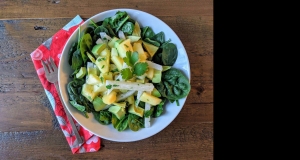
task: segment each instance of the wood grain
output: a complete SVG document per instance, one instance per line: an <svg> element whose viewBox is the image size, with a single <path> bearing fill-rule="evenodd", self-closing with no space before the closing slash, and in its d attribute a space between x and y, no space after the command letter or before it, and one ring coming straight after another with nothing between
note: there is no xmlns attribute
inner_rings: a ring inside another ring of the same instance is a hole
<svg viewBox="0 0 300 160"><path fill-rule="evenodd" d="M0 150L1 159L78 159L112 159L116 160L131 159L201 159L205 160L212 159L212 154L213 146L212 142L213 136L213 131L210 123L200 123L198 124L178 128L176 124L172 124L166 128L166 129L150 138L146 139L142 141L122 143L109 141L102 139L102 144L104 145L101 150L97 152L73 155L70 151L67 143L63 134L60 130L44 131L18 132L0 132L0 139L1 143Z"/></svg>
<svg viewBox="0 0 300 160"><path fill-rule="evenodd" d="M60 0L58 4L50 0L16 0L12 1L0 0L0 159L110 159L188 159L213 160L213 94L213 0L189 0L185 1L169 0L152 1L146 0L116 1L72 0ZM172 123L162 131L153 136L141 141L126 143L114 142L102 139L102 148L99 152L73 155L61 130L58 126L49 102L42 87L35 71L29 54L78 14L85 19L99 12L115 8L128 8L139 9L151 13L165 22L174 30L181 40L188 54L191 70L191 91L182 110ZM35 30L33 26L43 26L46 30Z"/></svg>
<svg viewBox="0 0 300 160"><path fill-rule="evenodd" d="M62 0L58 3L52 3L52 0L19 0L9 1L1 0L0 3L1 10L0 11L0 18L4 19L37 18L70 18L79 13L84 18L88 18L100 12L112 9L121 8L125 8L142 10L151 14L158 16L181 16L185 15L189 16L194 15L213 15L213 1L209 0L187 0L183 1L161 0L157 1L149 0L113 1L114 0L98 1L91 0L79 1L80 0L72 1Z"/></svg>

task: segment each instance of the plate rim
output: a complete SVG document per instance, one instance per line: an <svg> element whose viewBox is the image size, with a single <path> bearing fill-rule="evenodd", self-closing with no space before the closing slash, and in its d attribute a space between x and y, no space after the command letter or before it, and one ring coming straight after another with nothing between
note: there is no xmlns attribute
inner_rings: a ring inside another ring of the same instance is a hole
<svg viewBox="0 0 300 160"><path fill-rule="evenodd" d="M126 140L126 139L118 140L105 136L99 134L94 132L87 128L85 124L82 124L70 109L70 105L68 101L67 103L65 100L66 95L62 96L64 95L61 94L66 92L62 89L66 86L62 86L59 82L59 91L62 97L63 102L62 102L66 107L68 111L76 121L79 124L88 131L104 139L116 142L132 142L142 140L151 137L165 129L168 126L172 123L179 114L184 106L187 98L189 96L185 96L187 97L181 99L182 106L180 104L180 108L177 114L163 127L151 134L142 138ZM127 14L134 12L138 12L152 17L164 24L169 30L171 32L173 32L174 36L178 39L180 44L182 45L182 49L185 54L185 59L186 57L188 64L184 64L187 65L186 71L189 73L187 75L185 74L189 80L189 83L191 80L190 63L188 55L183 44L181 40L173 29L161 19L155 16L150 13L140 10L135 9L123 8L119 8L115 9L112 9L101 12L100 12L85 20L80 26L85 25L87 24L89 20L94 19L95 19L99 16L111 13L115 13L117 11L123 11L130 12ZM69 42L76 33L78 33L79 27L70 35L70 36L65 44L63 48L61 57L60 62L66 56L63 56L67 53L66 49ZM61 79L62 65L59 65L58 70L58 75L59 79ZM68 95L67 94L67 99L69 99ZM103 124L98 123L101 125ZM118 132L117 130L114 131Z"/></svg>

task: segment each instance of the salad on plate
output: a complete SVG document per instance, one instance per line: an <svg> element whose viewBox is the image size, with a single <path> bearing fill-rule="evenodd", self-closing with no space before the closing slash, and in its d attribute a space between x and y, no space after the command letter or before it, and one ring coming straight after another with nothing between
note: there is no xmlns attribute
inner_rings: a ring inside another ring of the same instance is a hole
<svg viewBox="0 0 300 160"><path fill-rule="evenodd" d="M68 54L68 62L73 72L70 76L71 80L67 85L67 89L70 104L87 117L92 112L96 120L103 125L111 125L120 132L129 129L133 131L137 131L143 128L151 127L150 118L158 118L163 115L165 104L169 102L178 104L178 100L185 97L189 94L191 87L188 78L178 69L173 67L178 55L176 44L172 43L171 39L166 40L164 32L154 33L150 26L140 26L139 22L131 18L129 14L125 11L117 11L114 16L108 17L102 21L96 22L89 20L90 23L86 29L81 31L79 26L79 37L77 41L73 42Z"/></svg>

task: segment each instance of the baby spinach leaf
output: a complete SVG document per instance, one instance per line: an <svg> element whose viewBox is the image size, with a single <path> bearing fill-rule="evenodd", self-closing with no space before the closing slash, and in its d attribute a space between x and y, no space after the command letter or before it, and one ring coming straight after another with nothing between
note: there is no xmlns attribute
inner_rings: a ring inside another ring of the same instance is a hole
<svg viewBox="0 0 300 160"><path fill-rule="evenodd" d="M94 35L94 31L96 27L95 26L90 24L89 27L88 25L84 33L87 34L85 33L89 33L92 37Z"/></svg>
<svg viewBox="0 0 300 160"><path fill-rule="evenodd" d="M77 102L73 100L74 101L70 101L70 104L78 110L82 112L86 111L85 110L85 106L78 104Z"/></svg>
<svg viewBox="0 0 300 160"><path fill-rule="evenodd" d="M114 37L116 37L116 35L113 30L110 26L111 25L107 25L106 28L107 28L109 32L109 36Z"/></svg>
<svg viewBox="0 0 300 160"><path fill-rule="evenodd" d="M95 23L98 27L99 26L103 25L103 21L99 21Z"/></svg>
<svg viewBox="0 0 300 160"><path fill-rule="evenodd" d="M77 49L77 47L78 43L76 42L74 42L71 47L68 53L68 61L69 65L72 65L72 60L73 54Z"/></svg>
<svg viewBox="0 0 300 160"><path fill-rule="evenodd" d="M141 30L141 35L144 40L145 34L146 32L149 27L150 26L144 26L146 27L142 27Z"/></svg>
<svg viewBox="0 0 300 160"><path fill-rule="evenodd" d="M100 114L99 121L102 122L107 125L111 123L111 116L112 114L108 111L106 110L102 111L104 110L100 111Z"/></svg>
<svg viewBox="0 0 300 160"><path fill-rule="evenodd" d="M127 21L133 23L134 25L136 21L130 17L129 17Z"/></svg>
<svg viewBox="0 0 300 160"><path fill-rule="evenodd" d="M120 132L125 130L128 126L128 115L126 115L121 119L120 120L117 125L116 128L119 132L120 130Z"/></svg>
<svg viewBox="0 0 300 160"><path fill-rule="evenodd" d="M166 98L170 101L172 102L180 99L185 97L189 94L191 87L189 81L189 79L178 69L172 68L162 73L162 78L160 83L158 83L154 84L155 88L160 92L162 96Z"/></svg>
<svg viewBox="0 0 300 160"><path fill-rule="evenodd" d="M75 107L77 109L82 112L86 115L86 112L88 112L88 113L94 110L92 103L88 101L85 97L81 95L81 92L82 86L85 82L85 80L83 79L77 79L75 78L67 84L67 90L69 97L71 105Z"/></svg>
<svg viewBox="0 0 300 160"><path fill-rule="evenodd" d="M140 101L138 105L140 107L144 109L145 109L145 102Z"/></svg>
<svg viewBox="0 0 300 160"><path fill-rule="evenodd" d="M92 103L85 97L81 94L80 93L79 99L80 97L80 101L79 102L77 101L79 103L85 106L86 112L91 113L89 112L95 111Z"/></svg>
<svg viewBox="0 0 300 160"><path fill-rule="evenodd" d="M129 17L126 11L118 11L114 16L108 17L104 19L104 23L107 24L108 24L112 27L111 28L115 30L115 32L119 32L118 31L122 26L129 18Z"/></svg>
<svg viewBox="0 0 300 160"><path fill-rule="evenodd" d="M103 26L98 26L94 31L94 32L95 35L99 35L101 31L102 32L105 32L106 34L110 34L109 33L108 29Z"/></svg>
<svg viewBox="0 0 300 160"><path fill-rule="evenodd" d="M176 61L178 55L178 51L176 45L172 43L170 43L166 44L163 48L162 53L162 59L163 65L168 66L173 66Z"/></svg>
<svg viewBox="0 0 300 160"><path fill-rule="evenodd" d="M82 79L74 79L68 83L67 86L67 90L69 94L69 96L73 96L71 97L69 97L71 101L72 100L76 100L76 97L75 99L74 94L75 96L79 96L81 91L81 89L82 85L86 82Z"/></svg>
<svg viewBox="0 0 300 160"><path fill-rule="evenodd" d="M157 51L156 55L155 53L153 57L152 56L152 61L155 63L162 65L164 65L162 61L162 53Z"/></svg>
<svg viewBox="0 0 300 160"><path fill-rule="evenodd" d="M129 113L128 116L128 124L129 128L133 131L138 131L139 129L144 127L143 122L143 118L140 117L136 115Z"/></svg>
<svg viewBox="0 0 300 160"><path fill-rule="evenodd" d="M160 31L162 32L160 32L156 34L152 37L151 36L151 40L158 42L161 44L163 44L165 41L165 36L164 32Z"/></svg>
<svg viewBox="0 0 300 160"><path fill-rule="evenodd" d="M86 54L86 51L91 51L93 43L93 41L91 35L89 33L85 33L80 42L80 50L81 54L84 64L87 62L88 58Z"/></svg>
<svg viewBox="0 0 300 160"><path fill-rule="evenodd" d="M160 48L164 48L167 44L171 42L171 39L168 40L161 44Z"/></svg>
<svg viewBox="0 0 300 160"><path fill-rule="evenodd" d="M98 122L102 124L107 125L111 123L112 116L111 112L110 112L107 110L102 110L98 112L94 111L96 112L92 112L95 118Z"/></svg>
<svg viewBox="0 0 300 160"><path fill-rule="evenodd" d="M162 101L160 102L161 103L156 106L154 106L154 109L152 117L155 118L159 117L163 112L164 108L163 108L165 104L166 100L166 98L162 98Z"/></svg>
<svg viewBox="0 0 300 160"><path fill-rule="evenodd" d="M113 114L112 115L112 119L111 119L113 127L116 128L118 123L119 123L119 119Z"/></svg>
<svg viewBox="0 0 300 160"><path fill-rule="evenodd" d="M84 64L83 61L80 50L78 49L73 53L72 58L72 63L71 67L74 71L75 70L79 68Z"/></svg>
<svg viewBox="0 0 300 160"><path fill-rule="evenodd" d="M70 76L70 78L75 78L76 74L80 71L80 68L78 68L75 70L74 71Z"/></svg>
<svg viewBox="0 0 300 160"><path fill-rule="evenodd" d="M97 41L100 37L101 39L100 34L94 34L92 37L93 42L93 46L96 45L96 41Z"/></svg>
<svg viewBox="0 0 300 160"><path fill-rule="evenodd" d="M151 29L153 28L148 27L146 31L145 30L144 39L147 38L152 38L155 34L153 30Z"/></svg>
<svg viewBox="0 0 300 160"><path fill-rule="evenodd" d="M145 38L144 41L154 45L155 46L159 47L160 45L160 43L149 38Z"/></svg>
<svg viewBox="0 0 300 160"><path fill-rule="evenodd" d="M103 21L102 26L105 27L108 31L108 33L107 34L111 37L115 37L116 35L113 30L110 24L106 23L105 24L103 20L102 23Z"/></svg>
<svg viewBox="0 0 300 160"><path fill-rule="evenodd" d="M121 29L125 35L131 35L134 29L134 24L131 22L126 22L122 27Z"/></svg>

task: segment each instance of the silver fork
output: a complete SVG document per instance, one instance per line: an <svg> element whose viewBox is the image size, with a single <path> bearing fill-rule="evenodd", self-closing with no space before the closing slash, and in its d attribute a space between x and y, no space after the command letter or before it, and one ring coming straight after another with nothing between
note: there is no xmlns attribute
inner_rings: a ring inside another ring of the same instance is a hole
<svg viewBox="0 0 300 160"><path fill-rule="evenodd" d="M57 91L62 104L68 120L71 125L73 131L79 144L81 144L84 142L79 134L77 129L71 116L63 102L63 101L59 92L58 79L58 69L54 62L52 58L49 59L51 60L46 60L46 62L45 62L42 60L41 60L43 67L44 68L46 77L49 82L54 84Z"/></svg>

